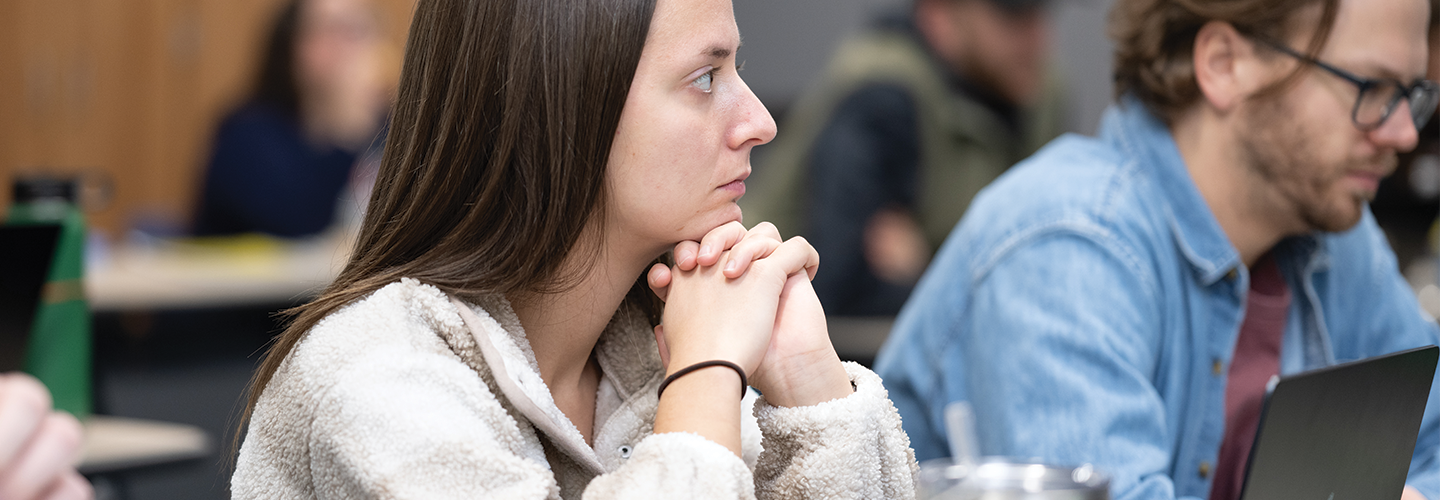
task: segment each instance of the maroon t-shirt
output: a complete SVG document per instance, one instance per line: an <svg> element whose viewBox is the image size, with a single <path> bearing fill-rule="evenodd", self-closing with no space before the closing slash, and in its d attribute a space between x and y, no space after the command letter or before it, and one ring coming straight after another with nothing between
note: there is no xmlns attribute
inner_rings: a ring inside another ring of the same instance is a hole
<svg viewBox="0 0 1440 500"><path fill-rule="evenodd" d="M1250 269L1251 282L1245 312L1230 367L1225 393L1225 430L1209 500L1234 500L1240 496L1247 463L1257 428L1267 383L1272 377L1279 374L1281 345L1291 299L1290 291L1274 259L1268 253Z"/></svg>

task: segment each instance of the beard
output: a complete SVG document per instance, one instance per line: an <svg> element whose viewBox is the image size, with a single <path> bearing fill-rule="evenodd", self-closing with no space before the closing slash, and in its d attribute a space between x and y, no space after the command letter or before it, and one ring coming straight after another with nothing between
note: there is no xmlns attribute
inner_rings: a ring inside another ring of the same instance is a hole
<svg viewBox="0 0 1440 500"><path fill-rule="evenodd" d="M1364 158L1341 157L1326 154L1324 127L1335 125L1302 119L1305 115L1281 95L1252 98L1243 110L1237 133L1237 142L1247 167L1264 185L1247 187L1255 199L1255 206L1272 208L1292 226L1299 225L1302 232L1318 231L1338 232L1350 229L1360 221L1365 205L1375 195L1374 191L1347 190L1340 183L1348 174L1358 172L1392 172L1396 163L1396 154L1392 149ZM1345 126L1353 126L1345 115Z"/></svg>

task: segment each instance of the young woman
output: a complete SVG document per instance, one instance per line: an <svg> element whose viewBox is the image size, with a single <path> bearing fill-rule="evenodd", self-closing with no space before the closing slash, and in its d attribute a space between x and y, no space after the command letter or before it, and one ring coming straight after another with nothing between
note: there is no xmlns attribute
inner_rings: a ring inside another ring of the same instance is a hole
<svg viewBox="0 0 1440 500"><path fill-rule="evenodd" d="M263 363L252 388L249 427L232 484L235 497L524 498L912 498L915 464L897 415L873 372L840 362L829 342L820 305L808 283L819 259L801 238L785 242L768 223L747 231L738 222L751 149L772 139L775 123L735 72L739 37L729 0L420 0L413 24L385 158L355 251L343 273L319 299L304 307ZM675 267L654 263L673 248Z"/></svg>

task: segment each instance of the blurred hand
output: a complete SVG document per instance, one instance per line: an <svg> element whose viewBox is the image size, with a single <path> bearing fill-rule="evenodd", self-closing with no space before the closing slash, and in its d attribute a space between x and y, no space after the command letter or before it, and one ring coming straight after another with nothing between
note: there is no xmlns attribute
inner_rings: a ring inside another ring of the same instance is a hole
<svg viewBox="0 0 1440 500"><path fill-rule="evenodd" d="M1404 489L1402 495L1402 500L1427 500L1426 497L1413 487L1407 485Z"/></svg>
<svg viewBox="0 0 1440 500"><path fill-rule="evenodd" d="M91 486L76 472L72 464L78 460L82 441L82 430L78 421L70 414L51 411L51 401L48 391L32 377L22 374L0 374L0 499L13 500L47 499L88 499L93 497Z"/></svg>
<svg viewBox="0 0 1440 500"><path fill-rule="evenodd" d="M879 278L887 282L899 285L914 284L923 272L929 260L929 249L920 227L909 213L896 209L884 209L877 213L868 221L863 235L865 259L870 270Z"/></svg>

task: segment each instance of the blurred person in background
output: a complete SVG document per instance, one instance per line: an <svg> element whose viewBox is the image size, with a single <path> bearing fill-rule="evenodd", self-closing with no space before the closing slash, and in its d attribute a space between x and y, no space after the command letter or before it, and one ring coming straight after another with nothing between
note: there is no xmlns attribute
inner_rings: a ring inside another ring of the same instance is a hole
<svg viewBox="0 0 1440 500"><path fill-rule="evenodd" d="M220 123L192 230L196 236L225 235L256 232L283 237L304 237L319 234L335 223L337 206L352 176L353 168L377 139L389 103L391 69L372 6L365 0L294 0L283 8L274 26L253 95Z"/></svg>
<svg viewBox="0 0 1440 500"><path fill-rule="evenodd" d="M1063 136L1020 164L980 194L921 280L876 362L920 459L945 456L944 407L961 399L974 405L981 453L1067 464L1089 463L1112 474L1111 493L1116 500L1233 499L1239 494L1270 378L1440 342L1436 324L1422 312L1366 204L1402 153L1414 148L1440 97L1440 85L1426 79L1429 2L1417 0L1116 0L1109 23L1115 46L1114 78L1120 102L1107 111L1098 138ZM1440 405L1428 405L1410 464L1403 498L1440 500Z"/></svg>
<svg viewBox="0 0 1440 500"><path fill-rule="evenodd" d="M895 315L933 254L978 191L1016 162L1062 132L1060 88L1047 78L1051 24L1047 0L916 0L909 11L882 16L864 33L841 44L821 79L808 91L784 123L776 143L762 153L757 170L758 187L742 203L753 220L773 220L780 228L797 228L826 258L826 272L816 277L815 286L828 312L837 315Z"/></svg>
<svg viewBox="0 0 1440 500"><path fill-rule="evenodd" d="M28 375L18 373L0 374L0 500L79 500L93 497L92 487L75 469L74 464L80 457L83 433L79 423L71 414L52 411L50 395L42 384Z"/></svg>

